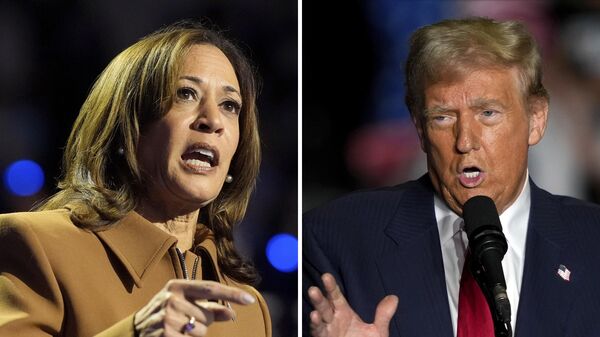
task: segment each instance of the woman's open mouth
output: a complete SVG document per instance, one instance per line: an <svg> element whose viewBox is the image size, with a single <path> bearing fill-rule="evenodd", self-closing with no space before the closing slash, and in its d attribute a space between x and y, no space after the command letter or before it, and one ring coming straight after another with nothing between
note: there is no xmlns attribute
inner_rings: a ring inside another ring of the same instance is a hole
<svg viewBox="0 0 600 337"><path fill-rule="evenodd" d="M219 156L218 150L207 144L201 143L195 143L187 149L185 153L181 157L185 165L195 171L205 171L214 167L218 166Z"/></svg>

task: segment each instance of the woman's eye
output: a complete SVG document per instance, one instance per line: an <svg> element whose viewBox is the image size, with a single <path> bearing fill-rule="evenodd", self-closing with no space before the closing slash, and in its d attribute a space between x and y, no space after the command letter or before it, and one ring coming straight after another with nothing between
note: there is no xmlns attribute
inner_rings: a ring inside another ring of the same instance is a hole
<svg viewBox="0 0 600 337"><path fill-rule="evenodd" d="M176 93L179 100L187 101L191 101L196 100L197 96L195 90L192 90L194 89L187 87L183 87L185 88L179 88Z"/></svg>
<svg viewBox="0 0 600 337"><path fill-rule="evenodd" d="M239 114L241 109L241 105L238 103L234 101L226 101L222 103L222 106L225 111L237 114Z"/></svg>

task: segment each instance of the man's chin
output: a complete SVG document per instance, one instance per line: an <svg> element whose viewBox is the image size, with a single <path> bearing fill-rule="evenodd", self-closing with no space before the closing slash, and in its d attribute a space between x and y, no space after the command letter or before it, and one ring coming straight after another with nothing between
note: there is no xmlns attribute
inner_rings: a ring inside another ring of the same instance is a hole
<svg viewBox="0 0 600 337"><path fill-rule="evenodd" d="M466 189L461 187L458 193L449 193L449 195L442 195L443 199L450 209L460 216L462 216L462 209L464 204L470 199L476 196L486 196L496 201L490 192L480 188L470 188Z"/></svg>

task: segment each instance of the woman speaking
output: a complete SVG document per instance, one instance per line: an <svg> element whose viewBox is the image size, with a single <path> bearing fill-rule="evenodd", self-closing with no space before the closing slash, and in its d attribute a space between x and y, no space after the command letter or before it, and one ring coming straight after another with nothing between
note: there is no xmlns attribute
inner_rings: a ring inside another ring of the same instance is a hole
<svg viewBox="0 0 600 337"><path fill-rule="evenodd" d="M259 167L260 153L255 102L256 88L253 70L238 48L218 33L193 23L178 23L151 34L120 53L100 75L81 109L66 145L59 191L41 204L35 212L0 215L0 336L241 336L271 336L270 318L264 299L251 285L258 279L255 269L240 257L233 246L232 227L243 218Z"/></svg>

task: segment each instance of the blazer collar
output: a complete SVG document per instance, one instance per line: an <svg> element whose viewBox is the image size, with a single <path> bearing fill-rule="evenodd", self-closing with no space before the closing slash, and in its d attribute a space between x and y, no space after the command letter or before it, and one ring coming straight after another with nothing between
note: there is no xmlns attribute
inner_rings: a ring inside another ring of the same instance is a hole
<svg viewBox="0 0 600 337"><path fill-rule="evenodd" d="M142 281L147 272L172 248L173 252L178 239L157 227L136 212L132 211L105 231L95 232L99 238L116 256L131 276L135 284L138 288L142 286ZM217 250L213 233L207 228L203 235L197 235L196 240L201 241L190 251L185 254L194 254L200 256L202 279L220 282L225 280L217 261ZM189 258L185 260L194 260Z"/></svg>
<svg viewBox="0 0 600 337"><path fill-rule="evenodd" d="M217 259L218 254L215 242L214 235L210 230L206 229L205 235L197 235L195 240L201 241L191 250L200 257L202 274L202 280L211 280L224 283L229 284L227 279L221 272Z"/></svg>
<svg viewBox="0 0 600 337"><path fill-rule="evenodd" d="M426 174L414 182L414 186L406 192L391 221L385 229L385 233L397 244L401 246L431 230L431 225L436 225L435 214L433 210L433 199L434 191L429 176ZM534 231L554 246L559 249L573 243L568 226L565 226L561 218L560 206L555 204L554 200L549 193L541 189L530 179L531 197L531 209L529 221L529 232Z"/></svg>
<svg viewBox="0 0 600 337"><path fill-rule="evenodd" d="M131 211L123 218L115 223L107 230L96 232L96 234L99 238L115 255L120 261L131 276L138 289L142 284L142 280L147 271L151 269L167 252L170 248L175 246L177 239L157 227L134 211Z"/></svg>

